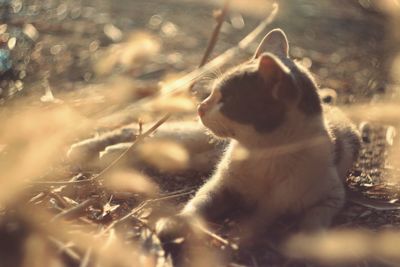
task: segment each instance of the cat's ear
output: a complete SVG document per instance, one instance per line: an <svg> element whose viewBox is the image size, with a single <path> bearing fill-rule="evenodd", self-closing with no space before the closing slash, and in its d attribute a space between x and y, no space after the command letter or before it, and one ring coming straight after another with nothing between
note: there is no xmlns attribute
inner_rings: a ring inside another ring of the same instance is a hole
<svg viewBox="0 0 400 267"><path fill-rule="evenodd" d="M268 87L272 90L272 94L275 98L279 98L281 96L289 96L294 94L291 92L290 88L286 88L287 86L282 87L283 84L287 84L287 82L293 83L292 75L290 69L284 65L280 59L274 55L270 53L264 53L258 56L258 72L265 82L267 84L271 87Z"/></svg>
<svg viewBox="0 0 400 267"><path fill-rule="evenodd" d="M283 64L279 58L270 53L264 53L258 56L258 71L261 77L270 84L274 83L278 81L279 81L285 77L290 76L290 70Z"/></svg>
<svg viewBox="0 0 400 267"><path fill-rule="evenodd" d="M289 46L287 38L284 32L280 29L275 29L271 31L263 38L263 39L259 45L255 53L253 58L258 58L262 53L269 52L279 56L288 57L289 55Z"/></svg>

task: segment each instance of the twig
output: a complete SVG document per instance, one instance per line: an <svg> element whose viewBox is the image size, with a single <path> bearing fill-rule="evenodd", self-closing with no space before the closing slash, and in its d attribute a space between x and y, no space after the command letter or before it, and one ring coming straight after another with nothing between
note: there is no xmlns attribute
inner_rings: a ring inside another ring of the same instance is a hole
<svg viewBox="0 0 400 267"><path fill-rule="evenodd" d="M49 191L48 196L54 198L57 202L60 207L63 208L63 209L68 207L69 206L67 202L58 194L54 192Z"/></svg>
<svg viewBox="0 0 400 267"><path fill-rule="evenodd" d="M89 266L91 256L92 252L92 250L90 246L86 251L82 260L80 264L80 267L85 267Z"/></svg>
<svg viewBox="0 0 400 267"><path fill-rule="evenodd" d="M34 202L43 200L46 196L47 198L48 192L41 192L31 198L28 202L28 203L32 203Z"/></svg>
<svg viewBox="0 0 400 267"><path fill-rule="evenodd" d="M52 221L55 221L61 218L69 218L80 217L84 210L90 206L95 202L96 198L91 198L86 200L74 207L67 210L65 210L62 212L53 217Z"/></svg>
<svg viewBox="0 0 400 267"><path fill-rule="evenodd" d="M90 179L94 180L98 179L101 177L117 165L118 162L123 158L132 150L135 145L143 140L150 135L165 122L170 118L171 114L167 113L160 119L149 129L141 135L138 135L135 140L129 147L110 164L98 174Z"/></svg>
<svg viewBox="0 0 400 267"><path fill-rule="evenodd" d="M69 258L75 262L80 262L81 260L81 256L74 250L69 246L58 240L54 237L51 236L47 238L58 248L58 249L60 253L65 253Z"/></svg>
<svg viewBox="0 0 400 267"><path fill-rule="evenodd" d="M347 192L347 197L349 201L361 206L371 209L379 211L381 211L400 210L400 204L396 203L389 203L382 200L372 199L362 195L363 194L348 189Z"/></svg>
<svg viewBox="0 0 400 267"><path fill-rule="evenodd" d="M56 188L52 190L57 190L57 188L60 188L60 190L62 186L69 185L76 185L87 184L89 179L80 179L84 176L80 174L77 175L75 175L67 181L33 181L31 184L31 186L36 187L52 187L52 186L56 187Z"/></svg>
<svg viewBox="0 0 400 267"><path fill-rule="evenodd" d="M216 17L217 23L214 29L211 37L208 43L207 47L205 51L202 59L198 67L202 67L208 60L211 54L211 53L215 46L221 29L221 27L224 21L230 5L231 0L226 0L224 5L221 11L216 14Z"/></svg>
<svg viewBox="0 0 400 267"><path fill-rule="evenodd" d="M46 187L57 186L76 185L84 185L94 181L92 180L94 179L90 178L89 179L74 181L36 181L32 182L33 185L39 187Z"/></svg>
<svg viewBox="0 0 400 267"><path fill-rule="evenodd" d="M205 64L208 60L211 54L211 53L215 46L219 36L222 25L224 21L230 5L230 0L226 0L223 9L218 11L219 12L215 15L217 22L217 24L216 24L210 39L209 40L207 47L205 51L202 59L199 65L199 68L205 65ZM193 80L189 88L190 92L192 90L197 80Z"/></svg>
<svg viewBox="0 0 400 267"><path fill-rule="evenodd" d="M233 250L237 250L238 249L238 245L234 243L230 242L227 240L221 237L215 233L198 224L196 224L195 227L206 235L219 242L224 245L233 249Z"/></svg>

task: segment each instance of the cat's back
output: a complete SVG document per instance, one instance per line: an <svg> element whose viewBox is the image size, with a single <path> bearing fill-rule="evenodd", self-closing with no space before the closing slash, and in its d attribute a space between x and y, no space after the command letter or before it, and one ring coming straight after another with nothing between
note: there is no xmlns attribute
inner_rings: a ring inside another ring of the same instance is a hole
<svg viewBox="0 0 400 267"><path fill-rule="evenodd" d="M352 166L358 157L361 145L361 140L359 132L355 125L349 119L339 108L332 106L328 105L324 105L323 108L326 127L332 143L333 149L333 157L334 163L337 167L338 172L340 179L345 179L347 172Z"/></svg>

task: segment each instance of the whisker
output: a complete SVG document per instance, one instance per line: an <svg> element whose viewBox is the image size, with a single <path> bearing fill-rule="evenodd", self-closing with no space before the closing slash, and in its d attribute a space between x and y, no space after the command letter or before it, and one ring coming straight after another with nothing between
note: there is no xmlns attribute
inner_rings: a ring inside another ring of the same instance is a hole
<svg viewBox="0 0 400 267"><path fill-rule="evenodd" d="M215 80L221 77L223 74L219 68L214 70L213 70L209 72L208 72L200 78L200 81L207 80L205 81L211 80Z"/></svg>

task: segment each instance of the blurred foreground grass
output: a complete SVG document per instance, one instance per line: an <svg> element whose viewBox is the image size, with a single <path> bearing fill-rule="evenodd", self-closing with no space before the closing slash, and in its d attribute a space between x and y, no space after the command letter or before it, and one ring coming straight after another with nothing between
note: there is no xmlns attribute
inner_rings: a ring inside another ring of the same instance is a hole
<svg viewBox="0 0 400 267"><path fill-rule="evenodd" d="M208 73L195 89L198 93L197 98L186 90L171 94L166 88L194 69L212 28L212 7L198 2L173 1L169 4L152 1L122 1L118 4L105 1L72 1L1 1L0 45L5 52L1 74L0 153L0 266L162 266L167 260L153 231L153 222L161 216L171 214L194 190L193 186L201 183L199 175L193 172L185 176L147 173L130 168L115 169L100 179L95 179L100 170L84 170L64 157L70 145L76 141L132 123L139 131L166 113L173 113L173 120L194 120L196 103L207 91ZM365 162L356 166L351 178L370 197L375 197L372 192L391 203L397 203L399 198L400 151L398 130L400 113L399 99L400 39L396 30L399 25L398 1L360 1L356 6L339 0L339 7L332 0L322 3L281 1L281 13L275 23L293 35L293 56L315 72L322 85L339 91L339 103L354 120L368 122L373 142L365 150ZM399 265L400 259L398 249L400 214L396 211L380 212L363 208L352 214L348 209L331 232L315 236L294 236L282 247L261 244L252 251L230 250L227 245L213 239L204 241L202 246L194 246L190 254L192 266L241 266L232 262L255 266L297 266L304 262L316 266L323 264L356 264L364 262L373 266ZM238 42L270 7L270 3L233 1L231 14L223 25L217 54ZM184 169L188 161L184 147L177 143L157 143L150 140L138 148L145 161L157 168L178 170ZM367 13L359 4L379 5L379 15ZM127 16L122 9L137 13L138 22ZM345 37L359 47L348 47L342 44ZM187 14L167 15L181 9L187 10ZM382 221L368 220L376 214ZM233 255L227 264L225 254ZM241 61L236 57L229 65ZM351 39L357 30L362 33ZM289 14L296 14L296 22ZM249 47L249 55L256 43Z"/></svg>

